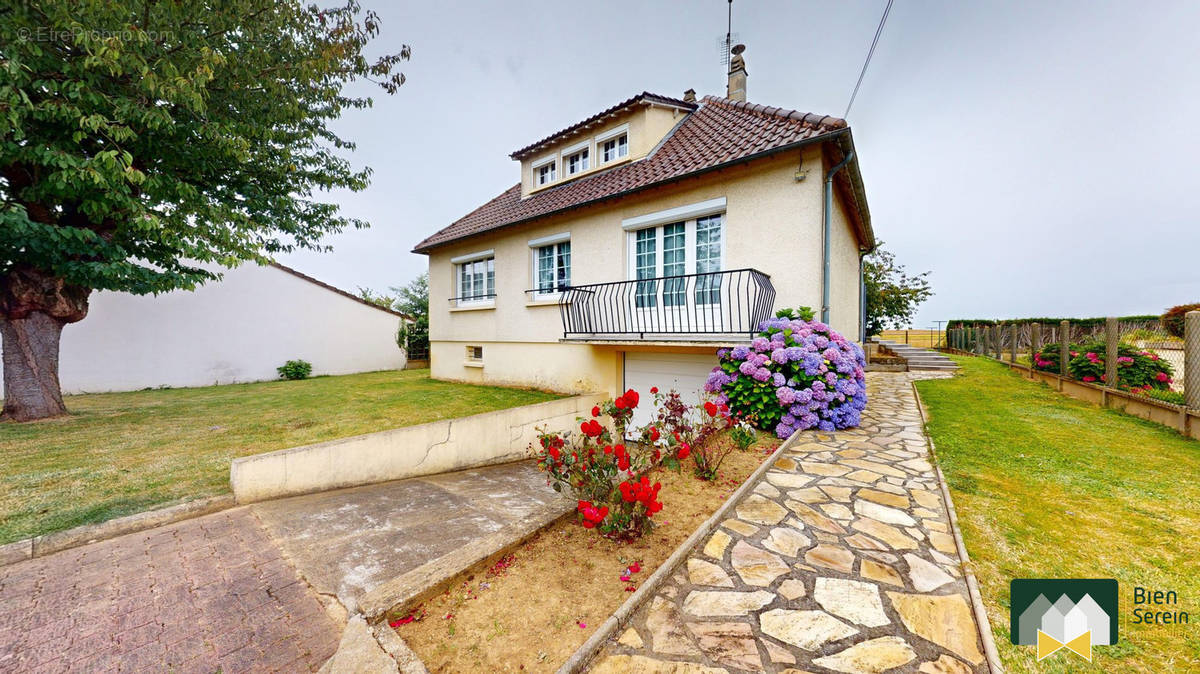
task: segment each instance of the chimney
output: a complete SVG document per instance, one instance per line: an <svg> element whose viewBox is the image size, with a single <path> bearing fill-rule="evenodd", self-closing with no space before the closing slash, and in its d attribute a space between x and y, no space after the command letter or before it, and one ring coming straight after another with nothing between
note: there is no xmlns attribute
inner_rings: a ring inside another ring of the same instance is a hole
<svg viewBox="0 0 1200 674"><path fill-rule="evenodd" d="M696 102L696 93L694 89L690 88L684 92L683 100L686 102Z"/></svg>
<svg viewBox="0 0 1200 674"><path fill-rule="evenodd" d="M728 75L727 98L737 101L746 102L746 85L747 75L744 58L741 56L745 49L745 45L739 44L731 48L730 69Z"/></svg>

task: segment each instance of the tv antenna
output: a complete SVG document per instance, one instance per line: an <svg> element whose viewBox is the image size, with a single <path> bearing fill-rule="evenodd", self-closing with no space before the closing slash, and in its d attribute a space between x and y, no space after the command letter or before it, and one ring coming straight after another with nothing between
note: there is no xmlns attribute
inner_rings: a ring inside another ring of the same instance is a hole
<svg viewBox="0 0 1200 674"><path fill-rule="evenodd" d="M732 54L732 48L738 42L739 36L737 33L733 33L731 28L732 24L732 8L733 0L727 0L728 7L727 20L727 32L723 39L719 40L718 45L721 63L728 68Z"/></svg>

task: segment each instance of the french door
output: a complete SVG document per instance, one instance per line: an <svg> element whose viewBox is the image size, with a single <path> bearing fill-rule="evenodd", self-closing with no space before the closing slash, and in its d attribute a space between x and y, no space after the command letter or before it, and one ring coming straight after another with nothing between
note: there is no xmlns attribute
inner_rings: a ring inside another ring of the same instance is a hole
<svg viewBox="0 0 1200 674"><path fill-rule="evenodd" d="M694 219L645 228L629 232L629 279L637 281L633 299L635 319L644 332L668 331L684 323L702 328L711 328L711 319L722 312L710 310L721 301L721 275L713 273L722 271L724 259L723 232L723 214L714 214Z"/></svg>

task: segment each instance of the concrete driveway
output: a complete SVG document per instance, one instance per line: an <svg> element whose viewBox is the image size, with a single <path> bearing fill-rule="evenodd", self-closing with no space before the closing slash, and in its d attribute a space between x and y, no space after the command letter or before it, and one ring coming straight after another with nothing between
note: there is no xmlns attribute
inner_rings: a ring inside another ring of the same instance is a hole
<svg viewBox="0 0 1200 674"><path fill-rule="evenodd" d="M424 584L455 573L461 565L495 552L494 547L541 526L570 509L570 504L553 492L530 461L253 504L0 567L0 672L67 671L92 672L190 671L261 672L316 670L336 651L347 613L367 607L377 615Z"/></svg>

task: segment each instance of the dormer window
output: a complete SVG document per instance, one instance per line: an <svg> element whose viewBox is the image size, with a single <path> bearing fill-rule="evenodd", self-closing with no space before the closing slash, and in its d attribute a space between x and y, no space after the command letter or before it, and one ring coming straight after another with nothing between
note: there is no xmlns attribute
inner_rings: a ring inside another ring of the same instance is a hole
<svg viewBox="0 0 1200 674"><path fill-rule="evenodd" d="M534 178L536 186L543 186L554 182L557 178L557 161L555 157L549 157L533 165Z"/></svg>
<svg viewBox="0 0 1200 674"><path fill-rule="evenodd" d="M573 175L587 170L589 166L589 148L585 148L567 156L567 163L568 175Z"/></svg>
<svg viewBox="0 0 1200 674"><path fill-rule="evenodd" d="M628 156L628 138L627 134L622 134L616 137L603 141L601 145L603 161L607 163Z"/></svg>

